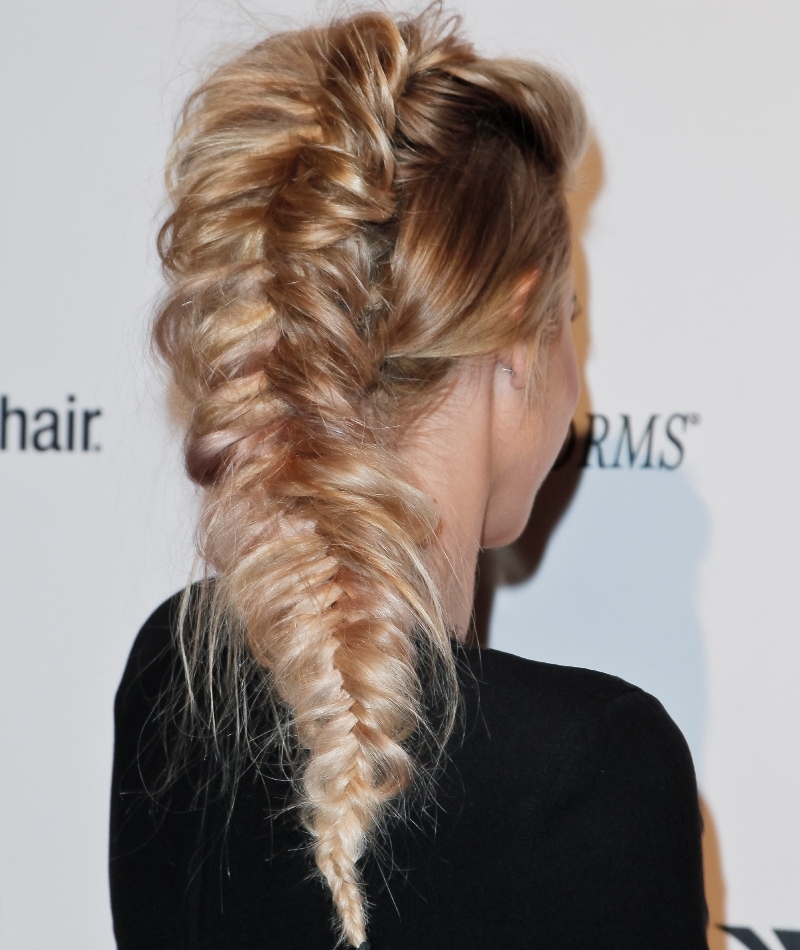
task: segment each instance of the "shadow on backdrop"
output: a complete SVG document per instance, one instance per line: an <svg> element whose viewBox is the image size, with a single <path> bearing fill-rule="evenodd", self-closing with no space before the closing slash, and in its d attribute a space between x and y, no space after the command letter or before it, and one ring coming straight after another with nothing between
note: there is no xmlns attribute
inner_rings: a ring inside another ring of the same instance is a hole
<svg viewBox="0 0 800 950"><path fill-rule="evenodd" d="M589 225L591 208L603 186L602 154L596 142L591 143L570 201L574 236L574 279L582 314L573 326L582 382L582 395L575 419L573 442L539 490L530 520L521 538L507 548L481 552L476 583L474 635L480 642L543 661L592 668L623 677L659 697L685 734L701 777L703 773L706 683L704 644L695 602L698 573L708 538L708 513L683 471L627 469L605 470L584 467L588 443L588 421L593 408L584 373L590 345L590 299L589 276L581 241ZM725 888L715 824L706 801L700 801L705 827L703 846L711 950L724 950L726 936L714 925L725 921Z"/></svg>

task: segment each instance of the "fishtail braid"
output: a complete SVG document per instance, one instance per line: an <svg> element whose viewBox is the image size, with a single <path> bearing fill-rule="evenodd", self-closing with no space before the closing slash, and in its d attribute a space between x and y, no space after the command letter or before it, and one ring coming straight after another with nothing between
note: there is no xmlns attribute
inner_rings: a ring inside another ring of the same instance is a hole
<svg viewBox="0 0 800 950"><path fill-rule="evenodd" d="M153 337L189 410L186 444L187 472L205 491L199 550L215 579L207 619L180 631L191 713L203 717L212 743L230 721L240 749L256 757L276 743L289 748L293 782L318 871L331 890L339 940L358 947L367 940L367 905L359 865L388 814L415 782L429 776L453 726L458 698L455 662L442 608L438 562L439 513L402 464L402 432L441 390L456 359L488 353L522 336L542 335L562 291L569 262L569 228L563 193L565 176L582 148L586 126L578 98L567 84L535 64L480 59L436 5L419 17L396 20L386 13L366 13L320 28L274 35L215 71L187 101L171 154L167 181L173 208L159 235L159 249L170 286L157 315ZM271 736L250 734L243 681L255 672L276 712ZM519 274L533 266L539 274L529 309L515 326L495 319ZM208 693L205 713L198 692Z"/></svg>
<svg viewBox="0 0 800 950"><path fill-rule="evenodd" d="M219 575L218 594L242 623L250 650L266 668L304 756L295 776L317 866L331 889L342 938L356 947L366 940L365 900L357 864L388 803L411 784L415 764L404 742L419 729L422 713L415 631L425 631L454 690L451 653L432 577L421 553L433 542L438 519L429 499L398 476L399 461L364 400L383 361L380 321L381 238L369 226L390 225L394 210L394 104L407 78L407 49L398 31L383 17L363 16L357 30L333 29L257 47L231 68L219 70L189 103L175 148L172 197L176 210L162 232L162 254L175 282L157 325L157 340L174 367L193 408L187 436L187 464L190 475L207 489L204 554ZM291 72L286 75L286 46L292 47Z"/></svg>

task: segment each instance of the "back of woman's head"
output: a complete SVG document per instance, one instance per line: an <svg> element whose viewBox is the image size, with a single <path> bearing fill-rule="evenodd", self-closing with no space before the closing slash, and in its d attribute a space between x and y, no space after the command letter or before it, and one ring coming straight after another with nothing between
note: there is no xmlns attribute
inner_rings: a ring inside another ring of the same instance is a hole
<svg viewBox="0 0 800 950"><path fill-rule="evenodd" d="M552 325L568 279L570 239L563 188L584 141L584 115L574 91L553 73L529 62L481 59L437 6L412 19L371 11L319 28L276 34L217 70L188 100L168 172L173 210L159 237L169 290L157 316L154 338L190 408L186 452L188 472L206 491L200 549L217 579L202 629L183 630L183 652L194 710L207 709L211 732L231 721L251 755L267 742L248 735L242 676L262 676L277 709L274 734L292 750L293 777L317 867L331 889L340 937L355 946L366 939L365 900L357 866L390 808L429 770L451 727L458 694L454 661L431 559L437 543L438 512L400 462L404 431L442 390L458 358L485 355L521 338L538 341ZM520 274L536 271L531 297L517 320L501 319ZM196 702L205 687L209 703Z"/></svg>

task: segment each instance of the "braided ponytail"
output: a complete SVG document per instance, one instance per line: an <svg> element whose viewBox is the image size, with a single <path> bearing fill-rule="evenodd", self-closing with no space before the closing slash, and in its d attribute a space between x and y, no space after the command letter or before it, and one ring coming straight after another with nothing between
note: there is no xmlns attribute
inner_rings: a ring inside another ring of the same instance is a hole
<svg viewBox="0 0 800 950"><path fill-rule="evenodd" d="M517 93L506 109L525 123L525 85L482 61L435 12L398 23L385 13L368 13L323 28L276 35L216 71L188 101L171 155L169 185L173 209L158 242L170 286L157 318L154 338L191 410L185 448L188 473L206 490L200 552L214 574L213 607L201 630L182 630L190 699L208 688L212 739L227 716L251 751L268 740L248 735L241 680L249 669L260 671L277 710L273 738L296 750L291 761L302 821L310 836L316 866L331 890L340 940L356 947L366 941L366 901L358 865L393 802L431 767L421 747L441 751L453 724L459 689L436 574L439 516L433 503L403 468L400 425L445 379L453 358L509 336L485 330L484 308L504 290L518 261L465 260L466 235L449 233L458 208L439 213L456 163L468 177L463 141L474 135L474 96L495 109L501 85ZM577 147L582 119L572 94L556 83L560 96L546 102L552 134L536 143L547 150L549 186L532 200L557 218L564 173ZM544 222L551 233L539 263L553 272L534 318L537 328L563 274L565 247L552 251L553 222ZM509 242L510 195L482 221ZM444 712L432 727L421 679L432 680ZM537 239L519 228L521 253L530 261ZM431 175L439 175L442 195L430 197ZM446 276L432 256L450 253ZM426 201L433 219L420 237ZM462 98L458 120L444 121ZM466 179L452 185L455 196L470 184Z"/></svg>

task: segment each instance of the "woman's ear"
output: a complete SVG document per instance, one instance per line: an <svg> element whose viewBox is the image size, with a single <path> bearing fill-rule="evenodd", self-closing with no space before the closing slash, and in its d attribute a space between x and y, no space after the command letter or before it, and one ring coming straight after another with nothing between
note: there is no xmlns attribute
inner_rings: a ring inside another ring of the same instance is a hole
<svg viewBox="0 0 800 950"><path fill-rule="evenodd" d="M498 372L502 373L514 389L523 390L526 386L526 379L529 365L528 358L531 344L527 341L521 340L511 346L504 349L497 354L498 364ZM524 273L518 280L512 292L508 315L513 324L519 324L525 311L530 294L539 277L539 270L532 270Z"/></svg>
<svg viewBox="0 0 800 950"><path fill-rule="evenodd" d="M505 348L495 354L497 362L496 370L501 378L501 382L517 390L523 390L526 386L526 379L529 369L530 341L521 340Z"/></svg>
<svg viewBox="0 0 800 950"><path fill-rule="evenodd" d="M530 343L527 341L519 341L506 350L507 357L507 361L504 365L511 370L510 374L507 369L505 371L508 376L511 386L516 389L523 390L526 388L526 380L529 364Z"/></svg>

